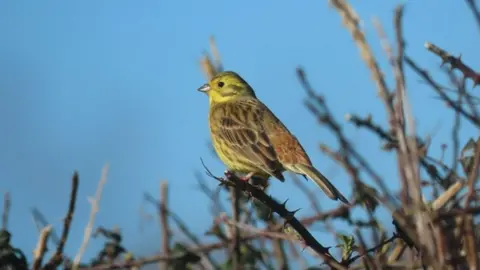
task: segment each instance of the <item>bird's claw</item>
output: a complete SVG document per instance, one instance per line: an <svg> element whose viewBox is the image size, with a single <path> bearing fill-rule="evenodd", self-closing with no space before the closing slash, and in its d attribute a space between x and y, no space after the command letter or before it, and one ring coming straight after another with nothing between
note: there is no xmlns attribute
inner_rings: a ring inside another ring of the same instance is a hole
<svg viewBox="0 0 480 270"><path fill-rule="evenodd" d="M251 179L254 174L255 173L250 172L252 173L249 173L246 175L238 178L241 180L247 182Z"/></svg>
<svg viewBox="0 0 480 270"><path fill-rule="evenodd" d="M228 179L233 177L234 176L233 172L232 172L228 170L227 169L224 173L225 177Z"/></svg>

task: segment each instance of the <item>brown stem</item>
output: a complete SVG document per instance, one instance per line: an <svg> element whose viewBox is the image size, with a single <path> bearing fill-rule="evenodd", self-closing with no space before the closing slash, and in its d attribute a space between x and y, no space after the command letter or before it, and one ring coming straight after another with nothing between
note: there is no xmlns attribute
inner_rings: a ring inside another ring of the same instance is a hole
<svg viewBox="0 0 480 270"><path fill-rule="evenodd" d="M39 240L38 240L36 249L34 251L34 263L33 261L32 269L37 270L41 269L42 265L43 258L47 250L47 243L50 233L52 225L48 225L42 229L40 233Z"/></svg>
<svg viewBox="0 0 480 270"><path fill-rule="evenodd" d="M75 209L77 194L79 183L79 179L78 172L75 171L72 177L72 184L68 209L65 217L61 237L59 241L55 252L48 262L44 268L47 269L56 269L62 262L64 258L63 251L65 245L67 240L73 216Z"/></svg>

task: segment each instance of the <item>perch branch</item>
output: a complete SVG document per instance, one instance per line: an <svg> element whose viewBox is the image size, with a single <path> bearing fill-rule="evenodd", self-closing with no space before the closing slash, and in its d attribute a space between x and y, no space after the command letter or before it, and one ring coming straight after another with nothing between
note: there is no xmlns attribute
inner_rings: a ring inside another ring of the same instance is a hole
<svg viewBox="0 0 480 270"><path fill-rule="evenodd" d="M327 264L333 267L341 269L345 268L336 261L330 254L327 248L320 244L303 225L295 216L296 211L288 211L285 207L285 205L278 202L258 188L255 187L246 181L242 181L232 174L228 173L226 175L226 179L214 176L204 165L208 175L221 183L230 187L236 187L268 206L273 211L280 215L288 223L301 235L304 240L306 245L313 249Z"/></svg>

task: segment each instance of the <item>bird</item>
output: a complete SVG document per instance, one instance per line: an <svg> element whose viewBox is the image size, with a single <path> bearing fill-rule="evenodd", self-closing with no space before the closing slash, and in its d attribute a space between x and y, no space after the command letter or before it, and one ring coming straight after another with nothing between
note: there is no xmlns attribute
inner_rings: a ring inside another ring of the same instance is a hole
<svg viewBox="0 0 480 270"><path fill-rule="evenodd" d="M209 112L208 119L212 144L220 160L225 164L230 172L246 175L240 178L246 182L253 177L266 180L273 177L284 183L285 180L283 173L287 171L301 175L312 180L331 200L339 200L345 204L349 204L348 200L342 194L324 175L313 166L311 160L298 140L266 105L258 99L252 87L237 73L233 71L224 71L216 74L206 83L201 86L197 90L206 94L209 100Z"/></svg>

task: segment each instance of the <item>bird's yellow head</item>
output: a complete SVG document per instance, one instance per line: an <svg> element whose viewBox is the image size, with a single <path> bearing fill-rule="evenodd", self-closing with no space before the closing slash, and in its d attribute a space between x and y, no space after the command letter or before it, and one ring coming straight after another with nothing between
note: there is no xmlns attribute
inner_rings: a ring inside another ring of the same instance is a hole
<svg viewBox="0 0 480 270"><path fill-rule="evenodd" d="M199 88L198 87L198 91L204 92L209 96L209 100L211 104L216 103L228 102L240 97L255 97L255 93L248 83L236 73L231 71L226 71L216 74L210 81Z"/></svg>

